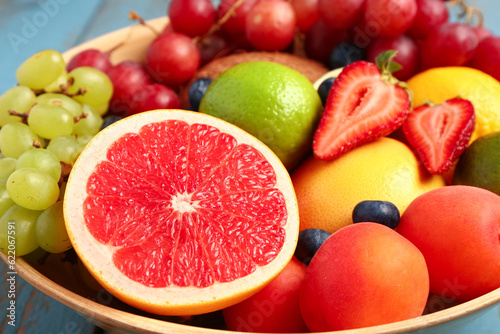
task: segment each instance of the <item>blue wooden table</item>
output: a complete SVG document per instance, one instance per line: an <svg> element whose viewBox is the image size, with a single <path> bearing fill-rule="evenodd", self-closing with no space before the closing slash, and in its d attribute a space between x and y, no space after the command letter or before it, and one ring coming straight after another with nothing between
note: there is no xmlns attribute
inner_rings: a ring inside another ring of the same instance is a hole
<svg viewBox="0 0 500 334"><path fill-rule="evenodd" d="M0 0L0 93L15 85L15 69L28 57L39 50L51 48L62 52L76 45L110 31L132 24L128 17L129 10L133 9L145 19L150 19L166 15L169 0L148 0L144 1L122 0ZM16 327L9 326L6 315L9 299L7 295L9 290L8 269L4 263L0 260L0 333L25 333L74 334L101 333L101 330L71 309L36 290L18 276L16 283L16 298L18 307L16 311ZM466 324L458 334L500 333L500 306L497 305L478 318ZM469 4L475 4L484 10L486 25L496 33L500 35L500 3L496 0L468 0Z"/></svg>

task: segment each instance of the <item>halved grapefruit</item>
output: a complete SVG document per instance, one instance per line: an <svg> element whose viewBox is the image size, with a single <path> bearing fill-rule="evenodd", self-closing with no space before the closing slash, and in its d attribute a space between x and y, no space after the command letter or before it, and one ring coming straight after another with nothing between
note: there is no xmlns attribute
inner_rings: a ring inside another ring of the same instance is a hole
<svg viewBox="0 0 500 334"><path fill-rule="evenodd" d="M292 257L297 241L299 226L296 198L288 172L271 150L251 135L231 124L208 115L181 110L158 110L133 115L106 128L93 138L81 154L74 166L67 184L64 202L64 214L69 236L78 255L95 278L111 293L128 304L149 312L166 315L191 315L211 312L239 302L256 292L279 274Z"/></svg>

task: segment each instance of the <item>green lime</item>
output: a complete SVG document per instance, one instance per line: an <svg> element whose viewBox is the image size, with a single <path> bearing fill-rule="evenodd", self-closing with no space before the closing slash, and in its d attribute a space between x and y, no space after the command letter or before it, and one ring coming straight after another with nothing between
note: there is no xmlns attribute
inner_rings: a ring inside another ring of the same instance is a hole
<svg viewBox="0 0 500 334"><path fill-rule="evenodd" d="M459 159L454 173L453 184L474 186L486 189L500 195L500 132L494 132L478 138L466 149Z"/></svg>
<svg viewBox="0 0 500 334"><path fill-rule="evenodd" d="M281 64L263 61L255 61L238 64L220 74L210 85L201 101L199 111L223 119L243 129L259 139L274 151L289 171L292 169L311 152L313 135L320 118L322 110L322 104L318 94L310 81L299 72Z"/></svg>

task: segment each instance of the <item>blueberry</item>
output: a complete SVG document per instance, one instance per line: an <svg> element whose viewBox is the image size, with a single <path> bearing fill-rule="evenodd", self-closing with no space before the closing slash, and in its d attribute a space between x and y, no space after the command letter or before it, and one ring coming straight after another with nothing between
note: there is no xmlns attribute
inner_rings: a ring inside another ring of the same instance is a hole
<svg viewBox="0 0 500 334"><path fill-rule="evenodd" d="M295 252L295 256L298 260L307 265L309 264L312 258L323 243L331 234L331 233L325 230L313 228L302 230L299 234L297 246Z"/></svg>
<svg viewBox="0 0 500 334"><path fill-rule="evenodd" d="M208 87L213 80L214 79L208 78L201 78L197 80L190 86L188 93L188 96L189 102L193 110L198 111L201 100L205 93Z"/></svg>
<svg viewBox="0 0 500 334"><path fill-rule="evenodd" d="M400 213L397 207L393 203L386 201L381 201L367 200L359 203L355 206L353 210L352 217L354 223L365 222L373 222L382 224L387 226L393 229L396 228L399 223L400 217Z"/></svg>
<svg viewBox="0 0 500 334"><path fill-rule="evenodd" d="M108 116L103 119L103 122L101 126L101 130L115 122L121 120L123 117L115 115L111 115L113 116Z"/></svg>
<svg viewBox="0 0 500 334"><path fill-rule="evenodd" d="M366 57L362 49L357 46L353 43L349 42L341 42L333 48L329 58L329 66L333 69L346 66L347 65L357 61L362 60Z"/></svg>
<svg viewBox="0 0 500 334"><path fill-rule="evenodd" d="M321 83L318 89L318 93L324 106L326 104L326 100L327 98L334 81L335 81L336 78L328 78Z"/></svg>

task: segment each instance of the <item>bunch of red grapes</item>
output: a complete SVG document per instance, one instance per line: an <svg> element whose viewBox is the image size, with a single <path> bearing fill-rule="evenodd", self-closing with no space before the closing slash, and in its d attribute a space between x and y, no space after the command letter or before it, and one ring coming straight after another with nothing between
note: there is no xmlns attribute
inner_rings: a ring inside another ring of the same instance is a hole
<svg viewBox="0 0 500 334"><path fill-rule="evenodd" d="M405 80L422 70L440 66L469 66L482 70L500 80L500 38L484 27L480 13L469 7L461 0L258 0L221 0L217 9L211 0L172 0L167 11L171 23L149 46L144 65L129 60L112 66L108 54L94 50L88 50L76 56L69 65L70 69L79 66L93 66L106 72L112 80L115 90L110 106L111 113L124 116L155 108L180 108L179 89L189 81L200 67L215 58L240 50L280 51L298 53L323 63L330 68L342 67L354 61L362 59L373 61L380 52L390 49L398 51L395 61L402 65L402 69L394 74L399 80ZM450 8L457 6L463 13L464 20L450 21ZM470 22L475 15L475 23Z"/></svg>

